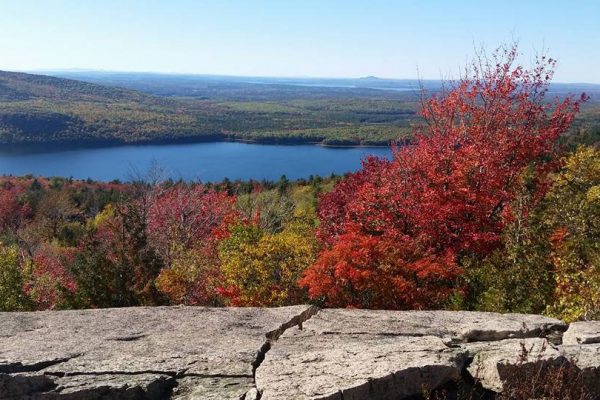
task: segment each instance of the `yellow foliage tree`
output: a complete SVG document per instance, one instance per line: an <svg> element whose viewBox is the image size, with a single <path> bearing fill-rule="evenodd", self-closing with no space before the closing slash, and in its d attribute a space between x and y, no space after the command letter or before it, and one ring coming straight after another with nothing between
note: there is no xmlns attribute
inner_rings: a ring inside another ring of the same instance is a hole
<svg viewBox="0 0 600 400"><path fill-rule="evenodd" d="M25 269L22 265L17 247L13 246L5 246L0 242L0 311L18 311L27 310L31 308L30 302L23 290L25 282Z"/></svg>
<svg viewBox="0 0 600 400"><path fill-rule="evenodd" d="M218 263L212 256L202 249L186 249L177 252L178 256L173 261L170 267L162 269L156 280L156 285L159 291L169 299L170 304L207 305L214 306L223 305L217 290L220 276Z"/></svg>
<svg viewBox="0 0 600 400"><path fill-rule="evenodd" d="M554 265L556 284L554 303L548 307L547 313L569 321L600 318L600 150L592 147L580 147L577 151L568 157L562 171L557 176L548 197L548 220L553 232L551 239L553 250L551 257Z"/></svg>
<svg viewBox="0 0 600 400"><path fill-rule="evenodd" d="M282 232L272 234L266 233L255 225L238 225L231 228L231 236L222 242L220 248L221 268L226 288L222 293L230 299L231 305L246 306L278 306L302 303L306 300L305 290L299 287L297 283L306 268L314 262L318 248L312 225L305 222L298 221L290 223Z"/></svg>

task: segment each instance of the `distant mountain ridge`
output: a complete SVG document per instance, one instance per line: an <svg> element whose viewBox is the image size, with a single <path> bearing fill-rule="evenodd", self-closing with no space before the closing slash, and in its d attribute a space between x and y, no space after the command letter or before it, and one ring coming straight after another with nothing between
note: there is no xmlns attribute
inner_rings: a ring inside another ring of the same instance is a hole
<svg viewBox="0 0 600 400"><path fill-rule="evenodd" d="M170 85L181 90L180 95L193 95L192 89L196 86L223 83L295 86L308 86L328 88L387 89L391 91L398 90L420 90L421 86L431 91L440 90L443 81L434 79L388 78L383 78L375 76L368 76L356 78L327 78L295 77L260 77L234 76L203 74L178 74L142 72L97 71L91 70L48 70L43 73L53 76L103 84L130 88L143 91L158 82L164 85ZM562 94L585 91L600 95L600 84L580 82L570 83L557 82L551 84L550 92ZM183 84L188 85L189 93L181 89Z"/></svg>

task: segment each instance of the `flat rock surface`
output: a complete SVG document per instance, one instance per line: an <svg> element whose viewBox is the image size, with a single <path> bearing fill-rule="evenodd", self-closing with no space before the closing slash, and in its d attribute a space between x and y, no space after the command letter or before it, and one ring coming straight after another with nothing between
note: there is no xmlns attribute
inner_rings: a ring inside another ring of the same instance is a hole
<svg viewBox="0 0 600 400"><path fill-rule="evenodd" d="M378 399L398 399L420 393L425 386L433 389L446 382L459 378L463 363L464 351L448 348L439 338L431 336L417 337L403 337L347 334L349 335L325 335L306 340L307 336L301 334L297 336L291 335L279 340L274 347L268 352L265 360L256 373L257 388L262 394L262 400L285 399L336 399L343 400Z"/></svg>
<svg viewBox="0 0 600 400"><path fill-rule="evenodd" d="M269 335L275 336L309 310L308 305L270 309L240 308L170 307L108 309L25 313L0 313L0 373L20 374L19 379L26 379L23 374L43 371L44 375L52 378L58 392L65 394L107 388L123 393L133 386L144 392L139 398L160 398L174 390L179 397L237 399L253 387L253 366ZM178 387L178 380L182 380L182 386ZM40 395L32 390L32 395Z"/></svg>
<svg viewBox="0 0 600 400"><path fill-rule="evenodd" d="M515 338L536 338L555 331L564 331L568 327L559 320L533 315L526 315L467 312L432 311L384 311L332 309L322 310L302 325L302 329L294 328L285 332L273 346L256 373L256 384L264 400L279 399L337 399L341 400L400 399L421 393L423 388L432 389L459 378L466 363L469 350L460 344L478 342L487 347L491 341Z"/></svg>
<svg viewBox="0 0 600 400"><path fill-rule="evenodd" d="M584 321L580 322L573 322L563 336L563 344L567 345L588 344L600 343L600 321Z"/></svg>
<svg viewBox="0 0 600 400"><path fill-rule="evenodd" d="M328 309L321 311L305 324L306 330L319 334L352 333L403 336L434 336L455 342L466 342L499 340L511 338L521 338L542 336L551 331L563 331L567 330L567 325L560 320L537 315L509 314L457 311L398 311L343 309Z"/></svg>
<svg viewBox="0 0 600 400"><path fill-rule="evenodd" d="M505 365L520 366L520 355L524 346L539 354L538 361L575 360L589 382L600 381L600 344L596 342L598 323L573 324L570 328L559 320L533 315L438 311L380 311L331 309L321 310L308 306L276 308L235 308L167 307L35 312L31 313L0 313L0 399L69 399L120 399L293 400L297 399L346 400L399 400L422 393L423 389L434 389L472 373L488 390L502 391Z"/></svg>

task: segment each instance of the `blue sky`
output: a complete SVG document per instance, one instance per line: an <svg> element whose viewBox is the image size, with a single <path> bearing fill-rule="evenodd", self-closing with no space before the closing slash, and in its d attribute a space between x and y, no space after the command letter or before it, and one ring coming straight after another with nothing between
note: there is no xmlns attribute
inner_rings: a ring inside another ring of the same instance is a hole
<svg viewBox="0 0 600 400"><path fill-rule="evenodd" d="M508 0L496 1L454 0L212 0L0 0L0 69L12 70L59 69L68 68L264 76L356 77L371 75L396 78L415 78L418 70L421 78L453 77L473 53L474 44L493 48L502 43L515 39L519 40L525 63L534 53L545 48L560 61L555 81L600 83L600 1Z"/></svg>

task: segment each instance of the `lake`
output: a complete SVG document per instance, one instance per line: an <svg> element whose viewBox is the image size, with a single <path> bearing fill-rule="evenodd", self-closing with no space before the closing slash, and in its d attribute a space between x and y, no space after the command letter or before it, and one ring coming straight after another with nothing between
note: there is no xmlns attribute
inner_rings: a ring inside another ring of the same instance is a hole
<svg viewBox="0 0 600 400"><path fill-rule="evenodd" d="M203 143L164 145L133 145L92 148L64 148L44 146L0 146L0 174L22 175L31 174L38 176L58 176L107 181L118 179L128 181L134 171L143 172L148 170L152 164L158 164L174 179L213 181L219 181L226 177L232 180L239 179L262 179L275 180L284 174L290 179L306 178L310 175L328 176L332 173L341 174L358 169L362 158L371 155L388 158L391 154L390 148L351 147L347 148L327 147L312 145L264 145L229 142Z"/></svg>

